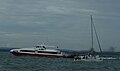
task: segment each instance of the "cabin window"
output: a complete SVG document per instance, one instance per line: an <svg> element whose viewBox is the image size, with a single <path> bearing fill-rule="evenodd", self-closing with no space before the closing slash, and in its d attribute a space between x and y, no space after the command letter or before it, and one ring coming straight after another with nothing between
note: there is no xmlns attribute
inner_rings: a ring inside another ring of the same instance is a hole
<svg viewBox="0 0 120 71"><path fill-rule="evenodd" d="M36 48L40 48L40 46L36 46Z"/></svg>
<svg viewBox="0 0 120 71"><path fill-rule="evenodd" d="M58 52L50 52L42 51L38 51L38 53L45 53L54 54L58 54Z"/></svg>
<svg viewBox="0 0 120 71"><path fill-rule="evenodd" d="M22 52L34 52L36 51L30 50L19 50Z"/></svg>

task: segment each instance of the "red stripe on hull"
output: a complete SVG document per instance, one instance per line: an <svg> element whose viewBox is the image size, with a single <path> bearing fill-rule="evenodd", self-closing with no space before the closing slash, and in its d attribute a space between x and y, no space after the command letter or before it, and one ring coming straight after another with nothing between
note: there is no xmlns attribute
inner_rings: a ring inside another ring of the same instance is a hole
<svg viewBox="0 0 120 71"><path fill-rule="evenodd" d="M74 56L63 56L51 55L38 54L33 54L25 53L21 53L11 52L13 55L18 56L34 56L43 57L56 58L74 58Z"/></svg>

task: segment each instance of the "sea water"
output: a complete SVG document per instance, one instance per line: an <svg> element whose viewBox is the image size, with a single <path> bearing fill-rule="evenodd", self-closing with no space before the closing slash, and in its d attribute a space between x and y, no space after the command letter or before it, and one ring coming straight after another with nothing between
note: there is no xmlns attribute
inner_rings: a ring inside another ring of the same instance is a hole
<svg viewBox="0 0 120 71"><path fill-rule="evenodd" d="M0 71L120 71L120 60L105 60L101 62L74 62L74 60L70 58L49 58L43 57L27 56L15 56L11 54L8 52L0 52Z"/></svg>

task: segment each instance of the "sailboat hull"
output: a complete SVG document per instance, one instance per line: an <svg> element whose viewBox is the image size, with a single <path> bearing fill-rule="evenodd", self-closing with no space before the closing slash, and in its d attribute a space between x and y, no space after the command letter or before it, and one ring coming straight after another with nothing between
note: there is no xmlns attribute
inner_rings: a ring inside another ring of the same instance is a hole
<svg viewBox="0 0 120 71"><path fill-rule="evenodd" d="M100 62L104 60L102 59L78 59L73 61L76 61L81 62L79 61L83 62L81 61L93 62Z"/></svg>

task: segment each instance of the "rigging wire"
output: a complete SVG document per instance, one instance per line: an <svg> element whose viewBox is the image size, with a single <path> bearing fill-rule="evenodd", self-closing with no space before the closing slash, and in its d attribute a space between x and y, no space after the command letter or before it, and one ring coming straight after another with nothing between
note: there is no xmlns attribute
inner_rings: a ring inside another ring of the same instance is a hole
<svg viewBox="0 0 120 71"><path fill-rule="evenodd" d="M98 35L97 36L97 32L92 18L92 14L91 16L91 32L92 44L92 49L93 47L93 29L95 33L95 34L98 44L100 51L102 54L102 50L101 46Z"/></svg>

